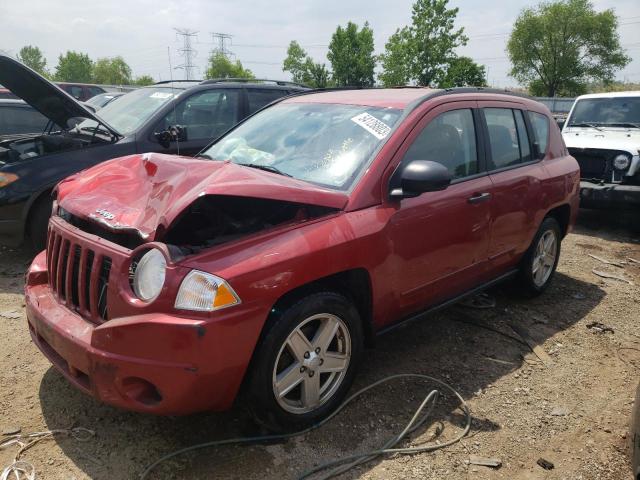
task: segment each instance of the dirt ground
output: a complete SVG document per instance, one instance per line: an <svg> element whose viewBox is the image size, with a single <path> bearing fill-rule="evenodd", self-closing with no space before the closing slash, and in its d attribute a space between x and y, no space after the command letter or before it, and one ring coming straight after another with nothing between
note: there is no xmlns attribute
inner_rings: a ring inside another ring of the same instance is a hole
<svg viewBox="0 0 640 480"><path fill-rule="evenodd" d="M603 479L618 480L630 478L628 423L640 365L640 265L626 259L640 260L640 235L611 215L582 211L579 225L564 241L558 273L547 293L530 301L513 294L508 284L490 292L497 306L483 310L458 306L379 338L376 348L367 352L355 389L394 373L422 373L442 379L459 391L471 408L473 420L470 434L460 443L434 453L378 459L349 472L340 478L387 479ZM25 320L22 291L23 275L31 257L27 251L0 250L0 431L20 427L24 433L76 426L93 429L96 436L85 442L62 436L39 443L22 456L35 465L40 480L85 479L112 480L137 478L147 465L165 453L196 443L258 433L241 405L230 412L177 418L162 418L125 412L98 403L73 388L45 359L31 342ZM202 450L170 461L155 470L149 478L192 479L291 479L321 462L380 446L402 428L432 385L406 381L384 385L354 403L329 424L304 436L266 446L232 447ZM412 445L452 438L461 430L465 417L450 394L440 401L430 422L412 435ZM547 365L515 338L510 322L526 330L551 358ZM470 455L499 458L503 465L498 469L468 464ZM16 447L0 450L0 470L11 463ZM595 275L593 269L629 279L634 284ZM605 264L588 254L624 263L621 267ZM542 457L555 466L546 471L535 463ZM595 321L612 328L613 332L589 327ZM477 325L487 326L506 335Z"/></svg>

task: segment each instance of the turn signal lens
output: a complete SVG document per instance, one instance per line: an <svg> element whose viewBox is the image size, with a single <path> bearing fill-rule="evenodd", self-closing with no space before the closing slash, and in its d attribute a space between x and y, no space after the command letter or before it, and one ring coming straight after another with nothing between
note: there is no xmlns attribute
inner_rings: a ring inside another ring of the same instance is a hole
<svg viewBox="0 0 640 480"><path fill-rule="evenodd" d="M4 187L15 181L19 179L20 178L16 175L11 173L0 173L0 188Z"/></svg>
<svg viewBox="0 0 640 480"><path fill-rule="evenodd" d="M213 311L232 306L240 303L240 299L232 288L224 279L208 273L196 270L192 270L183 280L178 292L175 303L175 308L180 309L199 311Z"/></svg>

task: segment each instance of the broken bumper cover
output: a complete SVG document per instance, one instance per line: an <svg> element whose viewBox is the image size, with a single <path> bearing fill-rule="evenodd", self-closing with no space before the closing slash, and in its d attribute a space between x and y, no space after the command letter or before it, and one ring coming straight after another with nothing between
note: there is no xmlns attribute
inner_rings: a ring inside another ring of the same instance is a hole
<svg viewBox="0 0 640 480"><path fill-rule="evenodd" d="M580 207L585 208L599 208L633 209L640 208L640 185L630 185L606 183L604 184L597 184L584 181L580 181Z"/></svg>
<svg viewBox="0 0 640 480"><path fill-rule="evenodd" d="M130 410L166 415L181 415L199 411L228 409L233 403L251 356L252 348L234 348L235 338L229 338L228 321L235 325L240 319L249 319L252 312L257 322L258 312L238 311L225 318L218 318L214 321L186 319L165 314L148 314L114 319L99 325L90 322L60 304L47 283L45 251L35 259L28 273L25 291L27 319L33 341L57 369L77 388L105 403Z"/></svg>

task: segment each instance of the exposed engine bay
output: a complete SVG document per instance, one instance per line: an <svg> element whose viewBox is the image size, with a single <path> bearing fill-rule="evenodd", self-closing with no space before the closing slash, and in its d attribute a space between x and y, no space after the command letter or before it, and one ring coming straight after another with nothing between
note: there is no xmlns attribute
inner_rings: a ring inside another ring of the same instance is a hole
<svg viewBox="0 0 640 480"><path fill-rule="evenodd" d="M300 222L332 213L336 209L269 199L229 196L211 195L199 198L188 208L182 214L159 240L179 247L188 251L184 253L192 253L279 225Z"/></svg>
<svg viewBox="0 0 640 480"><path fill-rule="evenodd" d="M87 135L68 132L59 132L51 134L29 136L23 135L17 138L13 137L0 142L0 165L19 162L42 156L59 152L81 149L97 143L106 143L105 139L92 135Z"/></svg>

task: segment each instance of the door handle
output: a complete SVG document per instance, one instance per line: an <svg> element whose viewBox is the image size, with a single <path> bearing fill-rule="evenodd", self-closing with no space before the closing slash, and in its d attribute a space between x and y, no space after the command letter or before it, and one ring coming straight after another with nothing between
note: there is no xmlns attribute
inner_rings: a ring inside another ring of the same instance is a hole
<svg viewBox="0 0 640 480"><path fill-rule="evenodd" d="M485 192L483 193L476 193L472 196L468 198L468 203L473 204L477 204L491 199L491 193Z"/></svg>

